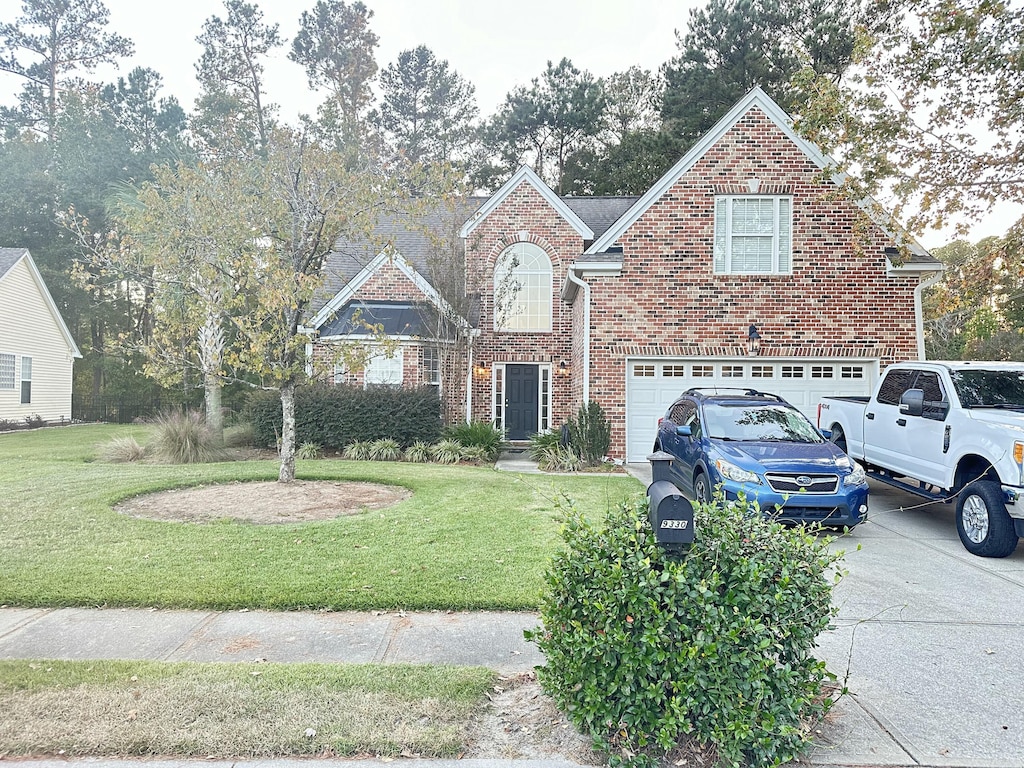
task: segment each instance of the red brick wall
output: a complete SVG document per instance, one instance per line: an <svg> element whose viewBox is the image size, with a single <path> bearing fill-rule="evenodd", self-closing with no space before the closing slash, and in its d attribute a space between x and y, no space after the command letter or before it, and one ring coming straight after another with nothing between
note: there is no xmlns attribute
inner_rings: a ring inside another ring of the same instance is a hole
<svg viewBox="0 0 1024 768"><path fill-rule="evenodd" d="M559 299L568 264L584 250L582 238L529 183L523 182L478 225L467 241L469 269L476 267L481 277L481 298L480 335L474 342L474 362L486 368L486 373L473 376L473 415L475 419L488 420L492 419L493 385L495 364L513 362L551 364L551 428L558 428L570 414L573 374L579 369L573 364L572 333L572 309ZM507 247L522 241L530 242L544 250L552 262L552 331L544 333L495 331L493 278L496 260ZM558 375L557 370L563 360L570 365L570 376Z"/></svg>
<svg viewBox="0 0 1024 768"><path fill-rule="evenodd" d="M612 456L625 454L625 359L636 354L742 355L749 323L756 323L762 337L762 355L881 357L882 365L917 356L913 294L917 276L886 276L884 247L891 244L878 231L866 235L860 229L858 210L847 202L827 197L831 187L819 183L817 167L759 110L753 110L718 142L619 239L625 253L621 277L592 278L591 332L593 339L590 396L603 405L613 424ZM714 202L716 190L745 191L747 178L759 177L762 192L785 192L793 197L793 260L792 275L764 276L713 275Z"/></svg>

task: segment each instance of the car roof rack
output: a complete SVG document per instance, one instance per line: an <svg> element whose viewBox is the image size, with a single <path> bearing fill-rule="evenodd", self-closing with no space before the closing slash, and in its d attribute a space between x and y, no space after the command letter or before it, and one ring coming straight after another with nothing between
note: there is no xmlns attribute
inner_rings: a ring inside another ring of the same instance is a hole
<svg viewBox="0 0 1024 768"><path fill-rule="evenodd" d="M706 396L710 395L738 393L745 396L765 398L788 404L788 401L776 394L762 391L747 387L722 387L715 386L711 387L692 387L686 390L685 394L699 395Z"/></svg>

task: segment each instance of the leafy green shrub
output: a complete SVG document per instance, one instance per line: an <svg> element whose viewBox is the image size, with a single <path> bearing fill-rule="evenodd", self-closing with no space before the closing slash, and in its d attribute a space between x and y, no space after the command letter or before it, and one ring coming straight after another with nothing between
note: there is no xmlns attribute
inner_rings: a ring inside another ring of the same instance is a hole
<svg viewBox="0 0 1024 768"><path fill-rule="evenodd" d="M174 410L166 411L154 418L153 427L152 453L157 460L174 464L201 463L221 460L225 458L222 444L207 427L203 415L196 411Z"/></svg>
<svg viewBox="0 0 1024 768"><path fill-rule="evenodd" d="M429 445L422 441L418 441L406 449L404 453L404 460L408 462L421 463L429 462L431 459L431 449Z"/></svg>
<svg viewBox="0 0 1024 768"><path fill-rule="evenodd" d="M318 443L310 442L304 442L296 449L296 458L301 459L315 460L321 458L322 454L322 448Z"/></svg>
<svg viewBox="0 0 1024 768"><path fill-rule="evenodd" d="M114 438L102 446L101 453L102 460L113 463L129 463L143 460L146 456L146 448L142 445L132 436L120 436Z"/></svg>
<svg viewBox="0 0 1024 768"><path fill-rule="evenodd" d="M483 453L482 461L492 461L496 460L505 441L503 432L490 422L472 421L447 426L443 431L443 439L453 440L465 447L480 447Z"/></svg>
<svg viewBox="0 0 1024 768"><path fill-rule="evenodd" d="M443 464L456 464L461 460L462 456L463 446L455 440L442 440L431 447L431 456L434 461Z"/></svg>
<svg viewBox="0 0 1024 768"><path fill-rule="evenodd" d="M570 443L577 453L587 465L593 465L601 463L607 455L610 446L611 436L611 426L601 406L596 401L589 401L580 408L575 418L568 421L570 437Z"/></svg>
<svg viewBox="0 0 1024 768"><path fill-rule="evenodd" d="M545 433L538 433L530 437L528 453L531 459L539 463L550 453L553 448L557 448L560 444L561 438L560 434L556 432L547 432Z"/></svg>
<svg viewBox="0 0 1024 768"><path fill-rule="evenodd" d="M23 418L26 429L33 429L45 426L46 422L42 419L40 415L34 413Z"/></svg>
<svg viewBox="0 0 1024 768"><path fill-rule="evenodd" d="M370 459L376 461L398 461L402 456L402 449L397 441L389 438L384 438L375 440L370 443Z"/></svg>
<svg viewBox="0 0 1024 768"><path fill-rule="evenodd" d="M371 460L371 441L355 441L344 447L343 457L352 460Z"/></svg>
<svg viewBox="0 0 1024 768"><path fill-rule="evenodd" d="M741 502L718 504L696 506L697 540L683 555L669 556L656 545L648 520L646 501L625 505L610 513L602 527L590 522L577 509L568 510L563 535L568 547L554 558L545 578L547 586L541 609L542 628L526 634L541 648L546 660L539 672L542 687L579 727L593 735L616 764L651 765L687 737L715 750L721 766L774 766L797 756L809 741L808 719L823 715L833 701L822 693L830 675L812 655L817 635L828 627L833 616L831 570L841 555L829 551L828 541L801 527L787 528L763 518L755 506Z"/></svg>
<svg viewBox="0 0 1024 768"><path fill-rule="evenodd" d="M441 406L437 390L431 387L410 388L372 387L310 385L298 387L295 394L296 426L296 443L315 442L327 449L339 450L355 441L369 441L385 438L395 439L402 447L418 441L433 443L441 435ZM278 392L253 392L247 403L245 417L253 423L258 445L275 446L281 431L282 415Z"/></svg>

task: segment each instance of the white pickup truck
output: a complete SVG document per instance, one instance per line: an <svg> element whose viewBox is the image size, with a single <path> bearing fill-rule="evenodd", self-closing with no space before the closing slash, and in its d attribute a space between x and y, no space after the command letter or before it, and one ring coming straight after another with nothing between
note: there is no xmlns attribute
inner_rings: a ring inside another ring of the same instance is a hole
<svg viewBox="0 0 1024 768"><path fill-rule="evenodd" d="M981 362L907 362L889 366L871 398L841 397L825 398L818 406L818 428L856 460L862 462L871 476L920 496L951 502L955 501L958 533L968 552L984 557L1005 557L1011 554L1024 533L1024 364Z"/></svg>

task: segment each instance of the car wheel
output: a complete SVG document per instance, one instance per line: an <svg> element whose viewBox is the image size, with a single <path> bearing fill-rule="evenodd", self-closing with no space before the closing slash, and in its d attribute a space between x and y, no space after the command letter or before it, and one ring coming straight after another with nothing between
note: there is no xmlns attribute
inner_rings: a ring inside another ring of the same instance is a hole
<svg viewBox="0 0 1024 768"><path fill-rule="evenodd" d="M834 444L845 453L848 453L847 441L844 433L841 427L837 426L832 429L830 440Z"/></svg>
<svg viewBox="0 0 1024 768"><path fill-rule="evenodd" d="M958 533L965 548L973 554L984 557L1006 557L1013 553L1018 541L1012 520L1006 510L1002 491L999 483L991 481L977 481L969 485L961 491L957 506L956 518Z"/></svg>
<svg viewBox="0 0 1024 768"><path fill-rule="evenodd" d="M698 472L694 479L694 495L697 502L706 504L711 502L712 496L708 482L707 475L702 472Z"/></svg>

